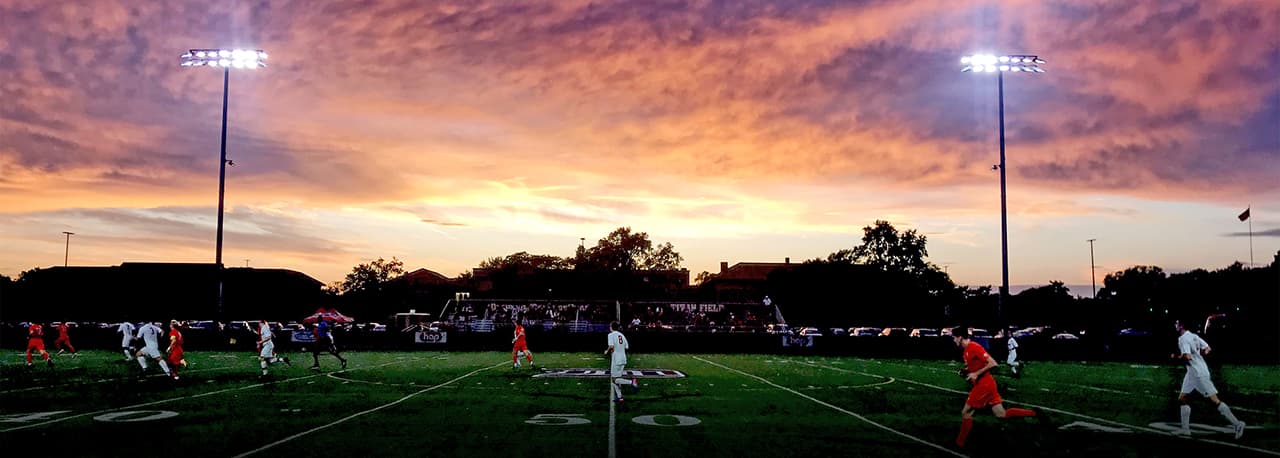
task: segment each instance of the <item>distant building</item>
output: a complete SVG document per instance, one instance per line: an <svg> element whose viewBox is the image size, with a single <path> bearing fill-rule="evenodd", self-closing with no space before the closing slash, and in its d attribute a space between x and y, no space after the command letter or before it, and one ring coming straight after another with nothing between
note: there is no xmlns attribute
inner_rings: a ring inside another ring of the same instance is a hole
<svg viewBox="0 0 1280 458"><path fill-rule="evenodd" d="M704 292L708 290L715 302L757 302L769 293L766 289L769 276L777 271L790 270L796 266L790 262L790 258L785 258L784 263L748 262L737 263L731 266L726 262L720 262L720 272L715 275L701 286Z"/></svg>
<svg viewBox="0 0 1280 458"><path fill-rule="evenodd" d="M217 318L217 269L215 264L126 262L118 266L96 267L54 267L30 271L13 284L0 307L0 320L77 320L81 321L162 320L172 319L195 320ZM322 299L321 282L303 273L285 269L225 268L223 274L223 296L224 320L268 319L273 320L296 320L313 311Z"/></svg>

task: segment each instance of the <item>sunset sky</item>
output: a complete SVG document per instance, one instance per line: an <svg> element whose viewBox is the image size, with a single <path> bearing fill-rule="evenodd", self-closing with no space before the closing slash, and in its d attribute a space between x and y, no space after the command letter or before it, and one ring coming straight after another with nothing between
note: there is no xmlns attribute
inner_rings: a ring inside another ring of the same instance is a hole
<svg viewBox="0 0 1280 458"><path fill-rule="evenodd" d="M1152 263L1173 272L1249 261L1249 225L1236 216L1251 206L1254 258L1262 266L1280 250L1280 2L1263 0L1027 1L900 0L866 1L237 1L0 1L0 275L62 264L67 230L72 265L113 265L128 261L214 262L222 72L178 66L188 48L260 48L270 53L267 69L231 73L226 206L225 264L297 269L325 282L337 281L357 263L392 257L454 277L485 259L520 251L564 256L624 225L676 246L692 273L718 270L719 262L799 262L859 244L862 228L880 218L927 235L931 262L946 266L957 284L986 285L1001 282L997 96L995 76L961 73L960 56L976 52L1037 54L1047 61L1045 74L1005 77L1011 284L1089 284L1089 238L1096 238L1097 274Z"/></svg>

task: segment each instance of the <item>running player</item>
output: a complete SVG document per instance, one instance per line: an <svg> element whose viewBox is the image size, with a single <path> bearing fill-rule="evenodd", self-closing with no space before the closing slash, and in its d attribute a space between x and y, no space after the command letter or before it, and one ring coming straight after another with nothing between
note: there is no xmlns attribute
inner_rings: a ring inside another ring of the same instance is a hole
<svg viewBox="0 0 1280 458"><path fill-rule="evenodd" d="M1181 427L1174 435L1190 436L1190 417L1191 409L1187 397L1193 391L1198 391L1216 405L1219 413L1231 423L1234 429L1234 436L1237 440L1242 437L1246 424L1235 417L1229 407L1217 397L1218 392L1211 380L1209 370L1202 356L1210 354L1210 347L1202 338L1188 330L1181 321L1175 321L1175 328L1179 336L1178 341L1179 353L1172 356L1186 365L1186 372L1179 395Z"/></svg>
<svg viewBox="0 0 1280 458"><path fill-rule="evenodd" d="M347 361L338 351L332 332L332 328L326 320L320 318L314 326L313 331L315 337L315 341L313 347L313 355L314 363L310 370L320 370L319 355L322 348L327 349L328 352L340 360L342 369L346 369L347 365Z"/></svg>
<svg viewBox="0 0 1280 458"><path fill-rule="evenodd" d="M68 333L69 331L69 326L65 321L59 323L56 327L59 333L59 337L55 341L55 348L58 348L58 355L63 354L66 349L70 351L73 358L78 357L78 354L73 346L71 345Z"/></svg>
<svg viewBox="0 0 1280 458"><path fill-rule="evenodd" d="M517 318L513 317L512 322L514 326L512 360L513 358L513 368L519 368L521 365L518 358L522 351L531 367L533 367L532 363L533 359L531 353L528 349L526 341L525 329L519 322Z"/></svg>
<svg viewBox="0 0 1280 458"><path fill-rule="evenodd" d="M631 385L633 393L638 391L638 381L634 379L626 379L622 378L627 360L626 353L629 348L629 343L625 336L620 332L621 325L618 321L614 321L609 324L612 331L608 336L608 347L604 355L611 355L611 364L610 368L611 388L615 402L624 402L620 386Z"/></svg>
<svg viewBox="0 0 1280 458"><path fill-rule="evenodd" d="M288 357L278 357L274 351L273 334L267 321L260 319L258 332L259 338L258 344L260 349L259 353L260 365L263 377L268 376L268 364L282 361L291 367L291 363Z"/></svg>
<svg viewBox="0 0 1280 458"><path fill-rule="evenodd" d="M142 349L137 352L137 360L144 372L148 369L147 360L149 358L155 360L167 376L173 376L173 373L160 352L158 345L158 340L164 332L154 323L147 322L137 332L137 337L143 340L144 344Z"/></svg>
<svg viewBox="0 0 1280 458"><path fill-rule="evenodd" d="M125 362L133 359L135 352L132 342L134 338L136 328L131 322L125 321L119 324L116 332L122 334L122 345L121 347L124 354Z"/></svg>
<svg viewBox="0 0 1280 458"><path fill-rule="evenodd" d="M188 366L184 358L183 345L183 337L179 329L180 323L176 320L171 320L170 324L169 339L170 343L166 351L168 355L168 361L172 366L172 375L174 380L179 380L179 368Z"/></svg>
<svg viewBox="0 0 1280 458"><path fill-rule="evenodd" d="M40 355L44 358L49 368L53 368L53 362L46 350L43 339L43 326L33 321L29 326L28 331L28 346L26 352L27 367L33 366L32 351L34 350L38 351Z"/></svg>
<svg viewBox="0 0 1280 458"><path fill-rule="evenodd" d="M1021 365L1017 360L1018 357L1017 352L1019 345L1014 336L1012 327L1005 330L1007 350L1007 364L1010 368L1014 378L1021 378Z"/></svg>
<svg viewBox="0 0 1280 458"><path fill-rule="evenodd" d="M957 327L952 332L953 340L957 346L964 349L963 358L965 366L960 373L973 385L962 411L962 421L960 430L955 442L958 447L964 447L973 424L973 415L976 410L989 407L997 418L1033 417L1037 415L1033 410L1018 408L1004 409L1003 401L998 392L994 377L989 371L997 366L997 361L980 345L972 341L967 327Z"/></svg>

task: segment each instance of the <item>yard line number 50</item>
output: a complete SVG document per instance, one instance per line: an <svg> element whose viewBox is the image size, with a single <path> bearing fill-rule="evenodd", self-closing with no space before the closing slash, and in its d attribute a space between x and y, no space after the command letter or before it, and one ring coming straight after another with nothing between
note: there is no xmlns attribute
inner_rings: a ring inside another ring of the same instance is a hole
<svg viewBox="0 0 1280 458"><path fill-rule="evenodd" d="M700 419L688 416L669 414L661 414L657 415L644 415L634 417L630 420L634 423L649 426L668 427L697 425L701 423ZM586 414L537 414L524 422L528 424L561 426L572 425L582 425L592 423L589 419L582 417ZM659 418L663 418L665 421L659 422Z"/></svg>

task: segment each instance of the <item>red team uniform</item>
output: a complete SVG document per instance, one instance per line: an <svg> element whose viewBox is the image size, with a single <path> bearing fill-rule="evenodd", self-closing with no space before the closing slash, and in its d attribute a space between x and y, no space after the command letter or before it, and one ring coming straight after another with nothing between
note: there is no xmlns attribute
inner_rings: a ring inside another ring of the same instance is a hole
<svg viewBox="0 0 1280 458"><path fill-rule="evenodd" d="M37 323L32 323L29 327L29 340L26 355L27 364L31 365L33 361L32 356L32 351L34 350L39 352L50 365L53 365L49 355L45 349L43 338L43 326Z"/></svg>
<svg viewBox="0 0 1280 458"><path fill-rule="evenodd" d="M64 322L58 325L57 328L59 335L55 342L55 348L57 348L61 351L64 345L73 355L76 351L72 345L71 345L68 333L69 328L67 324Z"/></svg>
<svg viewBox="0 0 1280 458"><path fill-rule="evenodd" d="M177 379L179 367L182 365L183 357L183 337L177 327L172 327L169 334L171 342L168 360L172 368L173 376Z"/></svg>
<svg viewBox="0 0 1280 458"><path fill-rule="evenodd" d="M989 371L981 375L974 384L965 403L975 409L981 409L1004 402L997 391L997 386L994 378ZM970 373L977 372L987 365L988 357L987 351L980 344L970 341L964 350L963 357L966 369Z"/></svg>
<svg viewBox="0 0 1280 458"><path fill-rule="evenodd" d="M518 356L521 351L523 351L529 364L532 364L532 357L526 343L524 326L517 324L515 326L512 359L513 357L513 363L518 363Z"/></svg>

